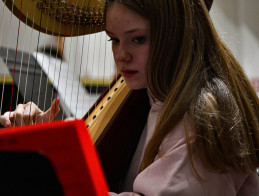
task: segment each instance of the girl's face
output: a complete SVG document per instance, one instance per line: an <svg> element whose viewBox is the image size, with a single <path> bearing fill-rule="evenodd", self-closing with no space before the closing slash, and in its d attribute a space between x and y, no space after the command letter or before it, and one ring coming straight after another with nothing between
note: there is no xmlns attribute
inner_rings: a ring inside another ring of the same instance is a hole
<svg viewBox="0 0 259 196"><path fill-rule="evenodd" d="M125 79L128 86L132 89L139 89L147 87L146 76L146 66L149 52L150 40L150 26L149 21L135 12L118 3L113 3L108 9L106 13L106 30L107 34L112 42L112 48L116 65L118 69Z"/></svg>

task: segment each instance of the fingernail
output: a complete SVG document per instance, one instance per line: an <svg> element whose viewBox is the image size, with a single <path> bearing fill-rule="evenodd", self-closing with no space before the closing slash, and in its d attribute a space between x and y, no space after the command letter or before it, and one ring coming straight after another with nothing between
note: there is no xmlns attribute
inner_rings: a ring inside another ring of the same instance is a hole
<svg viewBox="0 0 259 196"><path fill-rule="evenodd" d="M6 121L4 124L5 127L11 127L11 126L10 122Z"/></svg>

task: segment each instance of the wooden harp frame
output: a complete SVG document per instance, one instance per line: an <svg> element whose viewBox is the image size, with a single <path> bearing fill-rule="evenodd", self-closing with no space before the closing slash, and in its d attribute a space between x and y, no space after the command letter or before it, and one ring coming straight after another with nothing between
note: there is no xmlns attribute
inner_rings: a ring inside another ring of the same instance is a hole
<svg viewBox="0 0 259 196"><path fill-rule="evenodd" d="M110 190L119 191L121 181L126 174L133 155L136 149L139 139L144 128L148 113L150 109L149 100L147 93L145 89L139 90L129 90L124 80L120 75L118 78L113 81L111 89L106 91L97 101L97 107L92 107L84 118L87 125L89 125L89 131L95 143L99 156Z"/></svg>
<svg viewBox="0 0 259 196"><path fill-rule="evenodd" d="M8 8L23 22L34 29L51 35L62 36L62 37L69 36L76 36L99 32L104 30L103 12L104 10L104 0L3 0Z"/></svg>

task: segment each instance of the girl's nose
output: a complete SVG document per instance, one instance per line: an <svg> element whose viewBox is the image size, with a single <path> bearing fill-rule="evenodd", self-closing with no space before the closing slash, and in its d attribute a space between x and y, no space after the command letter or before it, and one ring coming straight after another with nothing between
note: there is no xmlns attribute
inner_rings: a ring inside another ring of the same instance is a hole
<svg viewBox="0 0 259 196"><path fill-rule="evenodd" d="M117 49L115 56L116 60L122 62L130 62L132 58L132 56L128 49L124 45L120 45Z"/></svg>

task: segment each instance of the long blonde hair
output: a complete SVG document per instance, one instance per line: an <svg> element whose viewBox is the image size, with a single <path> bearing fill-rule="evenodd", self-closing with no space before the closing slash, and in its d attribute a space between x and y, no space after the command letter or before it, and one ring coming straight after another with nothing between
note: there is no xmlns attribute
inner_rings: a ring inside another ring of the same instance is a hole
<svg viewBox="0 0 259 196"><path fill-rule="evenodd" d="M193 153L199 151L198 156L207 170L218 172L227 172L231 168L243 174L249 170L254 170L258 167L259 127L259 101L257 96L239 64L231 52L218 36L211 21L208 10L203 0L118 0L118 2L126 6L151 21L151 37L150 50L147 68L147 75L148 87L152 94L164 104L157 122L155 131L145 151L140 170L141 171L150 165L159 153L159 148L163 140L182 118L191 125L192 129L186 129L186 138L189 156L195 172Z"/></svg>

